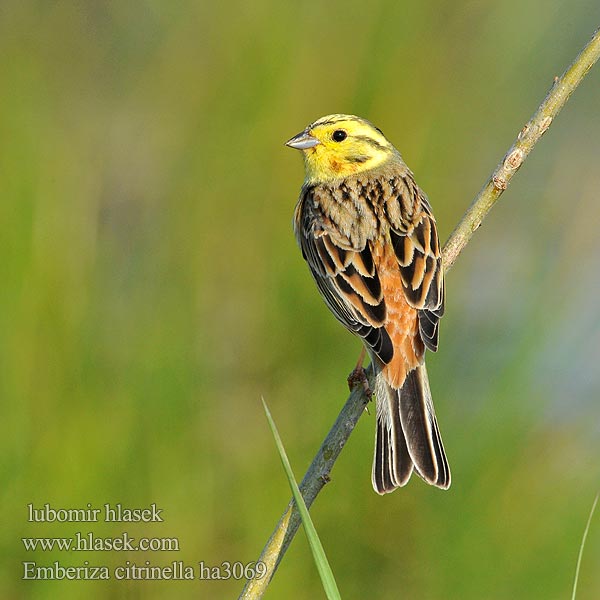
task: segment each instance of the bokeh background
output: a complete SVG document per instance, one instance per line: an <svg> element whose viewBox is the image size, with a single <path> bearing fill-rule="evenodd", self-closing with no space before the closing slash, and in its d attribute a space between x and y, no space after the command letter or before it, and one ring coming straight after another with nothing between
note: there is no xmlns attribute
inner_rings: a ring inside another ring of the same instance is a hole
<svg viewBox="0 0 600 600"><path fill-rule="evenodd" d="M170 564L175 559L193 565L256 560L290 495L259 398L266 398L300 478L347 396L346 378L356 359L360 344L339 326L320 299L294 241L290 222L303 174L300 156L282 143L317 117L333 112L357 113L374 121L398 147L432 202L444 240L550 86L600 25L598 1L531 0L318 2L70 1L1 0L0 11L0 503L2 510L0 597L10 599L235 598L243 582L23 581L23 561L68 565ZM414 479L408 487L382 499L370 487L374 416L363 417L312 512L344 598L485 599L569 597L584 524L600 482L600 250L600 67L595 67L543 139L449 274L440 350L428 360L434 398L453 473L453 487L445 494ZM92 530L97 536L178 537L179 553L25 552L23 536L66 536ZM85 507L88 503L162 507L164 524L28 524L26 506ZM303 533L299 533L265 597L309 600L324 596ZM579 599L600 598L600 522L598 514L590 529L579 586Z"/></svg>

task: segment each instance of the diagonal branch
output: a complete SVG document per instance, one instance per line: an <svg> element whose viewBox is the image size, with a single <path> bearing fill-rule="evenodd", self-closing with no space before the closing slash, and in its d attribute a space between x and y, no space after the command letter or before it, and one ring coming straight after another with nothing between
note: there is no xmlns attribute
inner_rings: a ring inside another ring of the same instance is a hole
<svg viewBox="0 0 600 600"><path fill-rule="evenodd" d="M517 138L468 209L450 236L443 249L444 271L448 271L492 207L506 188L514 175L541 137L548 129L571 95L600 56L600 27L561 78L555 78L552 88L533 116L518 134ZM309 508L320 491L329 480L329 473L369 401L362 386L358 384L353 390L305 475L300 485L300 489ZM267 575L262 579L248 580L240 596L240 600L252 600L261 598L300 525L299 513L291 501L258 559L267 565Z"/></svg>
<svg viewBox="0 0 600 600"><path fill-rule="evenodd" d="M540 138L548 129L571 95L600 56L600 28L598 28L589 42L561 77L555 77L553 85L546 97L534 114L518 134L517 138L469 208L448 239L443 249L445 271L449 270L462 250L504 190Z"/></svg>

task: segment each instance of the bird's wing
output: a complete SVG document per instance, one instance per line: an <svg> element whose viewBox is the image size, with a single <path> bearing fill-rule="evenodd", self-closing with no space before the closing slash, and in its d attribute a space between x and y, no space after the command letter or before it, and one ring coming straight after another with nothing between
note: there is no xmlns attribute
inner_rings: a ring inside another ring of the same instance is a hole
<svg viewBox="0 0 600 600"><path fill-rule="evenodd" d="M381 361L385 365L391 360L393 353L392 342L384 326L386 315L386 308L379 278L367 240L352 243L349 238L341 234L338 228L329 219L319 212L319 208L306 198L306 193L299 203L295 213L294 227L299 245L320 291L327 304L336 317L347 329L363 338L364 342Z"/></svg>
<svg viewBox="0 0 600 600"><path fill-rule="evenodd" d="M400 192L397 196L389 200L386 207L391 228L390 235L393 248L399 264L406 299L410 306L418 309L419 331L424 344L432 351L437 351L439 332L439 321L444 311L445 292L442 261L436 223L427 199L411 178L403 178L399 186ZM409 200L405 200L405 195L409 196Z"/></svg>

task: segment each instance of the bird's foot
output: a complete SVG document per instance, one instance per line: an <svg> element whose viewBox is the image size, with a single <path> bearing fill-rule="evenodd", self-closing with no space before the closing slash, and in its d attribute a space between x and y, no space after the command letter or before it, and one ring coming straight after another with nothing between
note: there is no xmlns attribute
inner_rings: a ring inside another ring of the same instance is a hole
<svg viewBox="0 0 600 600"><path fill-rule="evenodd" d="M350 391L353 391L354 387L358 385L362 386L365 394L370 401L372 399L373 393L369 386L369 382L364 368L361 366L354 369L349 375L347 379L348 384Z"/></svg>
<svg viewBox="0 0 600 600"><path fill-rule="evenodd" d="M373 393L369 386L369 382L363 367L363 362L365 355L365 349L363 347L355 368L353 370L348 376L347 381L350 391L353 391L354 387L358 385L362 386L365 394L370 401L372 399Z"/></svg>

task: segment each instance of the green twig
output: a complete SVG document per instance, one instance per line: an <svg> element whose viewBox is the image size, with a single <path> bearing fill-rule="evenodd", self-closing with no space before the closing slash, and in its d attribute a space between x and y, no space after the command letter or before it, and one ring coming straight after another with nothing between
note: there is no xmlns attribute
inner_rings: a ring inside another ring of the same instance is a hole
<svg viewBox="0 0 600 600"><path fill-rule="evenodd" d="M464 215L448 239L443 249L444 271L448 271L492 207L506 188L514 175L541 137L548 129L568 99L600 56L600 27L585 47L561 77L555 78L552 88L533 116L518 134L517 138ZM357 386L352 392L341 412L314 459L299 487L308 508L329 479L329 475L334 463L362 414L368 401L361 386ZM244 600L261 598L300 524L300 518L291 501L268 541L259 559L267 563L269 575L260 580L251 580L247 582L240 596Z"/></svg>
<svg viewBox="0 0 600 600"><path fill-rule="evenodd" d="M584 549L586 541L592 518L594 513L600 496L600 491L596 496L591 509L583 535L579 550L574 581L572 593L572 600L576 600L576 595L578 582L581 563Z"/></svg>
<svg viewBox="0 0 600 600"><path fill-rule="evenodd" d="M449 270L462 250L500 196L542 135L546 132L571 95L600 56L600 28L595 31L592 38L561 77L556 77L548 94L535 113L519 133L515 141L494 171L446 242L443 251L445 271Z"/></svg>
<svg viewBox="0 0 600 600"><path fill-rule="evenodd" d="M363 391L362 386L356 386L351 394L324 441L299 486L308 509L320 491L329 480L329 474L336 460L369 401ZM260 599L298 529L301 522L300 515L292 498L258 559L266 564L268 575L261 579L254 579L248 580L240 596L240 600Z"/></svg>
<svg viewBox="0 0 600 600"><path fill-rule="evenodd" d="M291 488L295 504L299 512L314 560L318 570L328 599L333 600L341 600L340 594L332 571L328 561L323 547L315 528L295 478L281 439L268 407L263 398L263 404L268 421L276 443L279 454Z"/></svg>

